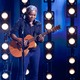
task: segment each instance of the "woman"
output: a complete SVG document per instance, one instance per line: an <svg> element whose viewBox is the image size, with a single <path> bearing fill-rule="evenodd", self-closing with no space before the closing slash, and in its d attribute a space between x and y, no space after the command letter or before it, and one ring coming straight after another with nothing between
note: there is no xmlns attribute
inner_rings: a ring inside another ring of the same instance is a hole
<svg viewBox="0 0 80 80"><path fill-rule="evenodd" d="M16 64L17 68L16 66L17 69L16 70L19 72L14 72L13 70L12 74L15 73L16 79L14 80L22 80L23 74L24 76L28 67L28 64L30 66L30 70L29 79L27 80L38 80L38 71L39 65L40 53L40 49L38 45L39 42L43 42L44 40L44 38L41 34L40 36L41 32L41 23L40 22L35 20L35 19L37 15L37 8L33 5L29 5L26 10L26 15L25 20L22 18L19 19L11 31L11 38L19 43L19 44L22 43L22 42L23 41L18 38L23 38L24 36L24 38L28 35L30 35L34 37L37 37L35 36L39 35L36 39L35 41L37 45L34 49L33 47L31 48L30 48L28 53L25 57L24 55L24 71L22 75L21 67L23 66L21 62L22 58L23 57L17 58L20 60L17 60L19 64L18 67ZM25 47L30 43L28 41L24 40L24 47ZM15 69L15 66L14 67L15 61L13 64L14 68L12 69Z"/></svg>

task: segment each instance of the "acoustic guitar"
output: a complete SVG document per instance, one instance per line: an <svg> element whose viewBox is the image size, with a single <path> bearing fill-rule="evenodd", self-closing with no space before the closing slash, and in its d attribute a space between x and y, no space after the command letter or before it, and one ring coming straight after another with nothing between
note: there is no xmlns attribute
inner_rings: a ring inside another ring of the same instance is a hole
<svg viewBox="0 0 80 80"><path fill-rule="evenodd" d="M17 57L21 57L22 55L22 47L16 42L18 41L12 40L9 45L9 50L12 55L12 56ZM34 37L30 35L28 35L24 38L24 40L28 41L28 45L24 50L24 55L25 57L28 53L30 48L36 48L36 45L37 47L35 40L38 39L36 38L40 36L38 35ZM45 35L50 33L53 32L54 32L60 29L60 25L57 26L52 28L53 29L48 30L45 32L39 35L45 36ZM22 38L18 38L21 39L22 41Z"/></svg>

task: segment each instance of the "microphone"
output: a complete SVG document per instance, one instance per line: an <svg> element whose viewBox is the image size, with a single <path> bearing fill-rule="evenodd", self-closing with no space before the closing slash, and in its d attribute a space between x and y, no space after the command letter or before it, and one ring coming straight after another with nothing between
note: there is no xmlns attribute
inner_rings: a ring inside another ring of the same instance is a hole
<svg viewBox="0 0 80 80"><path fill-rule="evenodd" d="M25 20L26 19L26 15L24 13L23 15L22 13L21 18Z"/></svg>

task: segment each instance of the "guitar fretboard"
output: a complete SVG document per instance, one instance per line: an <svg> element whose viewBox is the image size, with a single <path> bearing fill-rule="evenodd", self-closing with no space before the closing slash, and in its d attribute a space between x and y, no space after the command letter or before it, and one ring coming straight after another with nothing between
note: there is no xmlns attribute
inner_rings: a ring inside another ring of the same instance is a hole
<svg viewBox="0 0 80 80"><path fill-rule="evenodd" d="M52 28L53 29L48 30L45 32L41 34L36 36L29 40L29 43L36 40L40 35L45 36L48 34L57 30L60 29L60 25L57 26Z"/></svg>

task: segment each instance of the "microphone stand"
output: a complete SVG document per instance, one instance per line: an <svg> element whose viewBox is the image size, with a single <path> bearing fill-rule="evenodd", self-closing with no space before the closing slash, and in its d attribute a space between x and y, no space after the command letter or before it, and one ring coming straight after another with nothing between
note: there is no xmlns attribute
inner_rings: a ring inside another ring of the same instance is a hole
<svg viewBox="0 0 80 80"><path fill-rule="evenodd" d="M25 15L24 14L23 19L24 19L22 29L22 80L24 80L25 75L24 74L24 32L25 22L24 24L25 19Z"/></svg>

